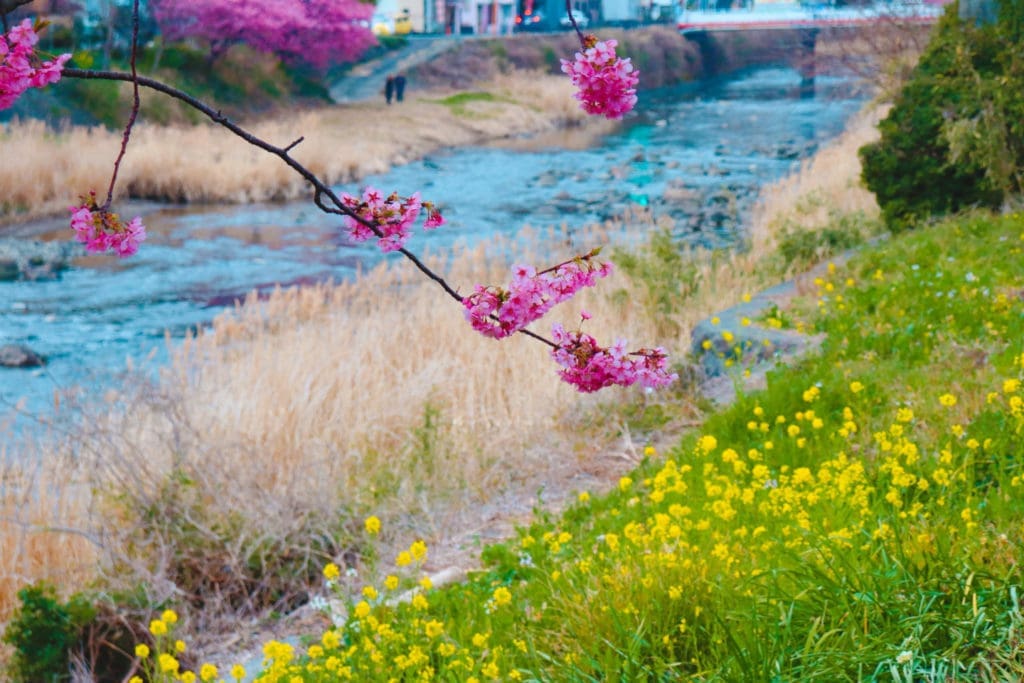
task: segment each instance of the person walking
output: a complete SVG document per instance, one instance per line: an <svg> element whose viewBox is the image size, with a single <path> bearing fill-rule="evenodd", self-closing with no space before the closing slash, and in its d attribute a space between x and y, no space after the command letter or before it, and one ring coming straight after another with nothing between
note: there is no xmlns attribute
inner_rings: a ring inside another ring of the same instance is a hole
<svg viewBox="0 0 1024 683"><path fill-rule="evenodd" d="M395 96L398 102L402 102L404 97L404 91L406 83L406 78L404 74L400 73L394 77Z"/></svg>
<svg viewBox="0 0 1024 683"><path fill-rule="evenodd" d="M387 104L390 106L395 89L395 78L392 74L388 74L386 78L384 92ZM401 101L401 95L400 93L397 100Z"/></svg>

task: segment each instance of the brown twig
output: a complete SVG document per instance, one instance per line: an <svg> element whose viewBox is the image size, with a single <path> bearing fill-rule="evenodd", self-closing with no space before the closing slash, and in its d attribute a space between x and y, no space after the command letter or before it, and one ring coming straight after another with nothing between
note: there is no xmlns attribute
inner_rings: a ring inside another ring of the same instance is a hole
<svg viewBox="0 0 1024 683"><path fill-rule="evenodd" d="M130 81L137 87L146 87L183 102L250 144L278 157L311 185L314 191L314 202L323 212L346 216L363 224L379 237L384 237L383 233L375 223L367 220L345 205L333 190L317 176L288 153L301 141L302 137L285 147L276 146L260 138L232 121L221 112L189 94L155 79L132 73L104 70L94 70L67 68L62 73L64 77L99 80ZM425 275L436 283L452 298L461 304L463 298L442 276L435 272L414 254L403 247L397 251L409 260ZM556 343L526 329L518 331L528 337L542 342L556 349ZM329 206L323 201L326 196L333 206Z"/></svg>
<svg viewBox="0 0 1024 683"><path fill-rule="evenodd" d="M131 78L133 86L133 103L129 118L123 133L120 150L114 165L105 203L102 208L104 212L108 210L113 200L113 194L120 165L125 155L133 126L137 118L141 104L139 90L138 76L136 66L139 24L139 0L133 0L133 17L130 62L131 72Z"/></svg>
<svg viewBox="0 0 1024 683"><path fill-rule="evenodd" d="M581 30L578 26L573 12L572 3L573 0L566 0L566 10L573 29L578 37L582 47L586 50L585 37Z"/></svg>

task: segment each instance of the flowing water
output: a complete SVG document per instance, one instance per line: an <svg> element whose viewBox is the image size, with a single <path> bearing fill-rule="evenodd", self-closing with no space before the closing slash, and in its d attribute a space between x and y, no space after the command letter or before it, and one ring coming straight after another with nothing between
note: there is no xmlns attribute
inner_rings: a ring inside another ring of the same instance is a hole
<svg viewBox="0 0 1024 683"><path fill-rule="evenodd" d="M851 80L819 77L814 97L801 96L799 74L789 69L758 69L718 80L642 93L637 111L612 134L593 141L571 131L479 147L444 150L361 183L407 195L417 190L443 208L448 224L429 234L430 250L441 250L458 241L475 242L498 232L514 234L524 226L579 225L616 216L637 204L676 218L679 240L728 247L741 237L742 223L759 187L784 175L843 129L846 121L867 99ZM0 417L10 412L14 431L33 428L32 414L46 415L56 395L78 386L78 396L97 397L116 382L129 357L155 367L167 359L167 335L173 340L202 325L251 290L347 278L383 258L373 244L353 245L345 238L339 217L321 214L310 202L168 208L146 216L149 238L137 256L126 260L105 256L82 257L57 280L0 283L0 344L22 343L48 358L44 369L0 369ZM420 233L410 245L415 249L427 243ZM356 193L358 186L340 186L338 190ZM43 239L69 239L66 232ZM11 408L20 401L20 411L15 418Z"/></svg>

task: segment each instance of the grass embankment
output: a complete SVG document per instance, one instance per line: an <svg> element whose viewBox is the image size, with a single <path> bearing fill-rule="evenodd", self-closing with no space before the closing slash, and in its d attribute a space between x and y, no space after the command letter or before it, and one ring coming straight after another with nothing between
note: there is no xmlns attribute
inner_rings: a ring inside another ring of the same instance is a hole
<svg viewBox="0 0 1024 683"><path fill-rule="evenodd" d="M662 454L649 447L643 463L606 496L582 492L565 515L541 516L514 539L482 551L489 567L463 583L434 591L425 581L409 601L395 598L417 583L430 548L417 541L395 559L400 569L351 596L341 625L316 635L299 651L286 643L268 642L263 681L508 680L1019 680L1024 673L1021 657L1021 571L1024 465L1024 278L1019 267L1024 251L1024 215L975 215L951 219L863 250L843 267L832 267L786 315L804 328L828 335L819 354L771 373L766 391L743 396Z"/></svg>
<svg viewBox="0 0 1024 683"><path fill-rule="evenodd" d="M51 579L66 592L90 586L131 591L147 585L146 605L178 605L190 630L205 629L209 639L224 617L288 610L303 600L326 562L346 558L370 580L367 564L374 553L388 559L412 538L424 538L434 550L430 569L465 560L450 547L479 528L481 514L499 516L511 507L526 517L543 485L545 504L565 500L579 472L590 474L596 490L631 465L617 454L630 454L629 435L639 444L700 418L692 392L649 396L627 390L586 398L559 384L543 346L524 338L495 342L471 334L457 306L439 300L437 290L402 265L370 272L352 284L281 292L218 319L210 331L183 345L158 387L127 388L116 404L103 403L68 442L23 452L5 471L0 546L23 551L0 554L0 612L10 615L17 587L39 579ZM833 192L865 196L856 186L855 150L865 133L850 133L836 144L847 152L828 162L828 175L809 165L800 182L786 181L776 190L788 198L796 191L814 197L794 210L786 198L774 215L768 203L746 252L726 254L695 252L680 258L675 249L638 248L614 277L578 301L594 315L587 328L602 340L622 335L637 343L665 345L676 359L685 358L693 323L805 264L778 260L776 242L799 244L801 258L827 257L830 247L815 228ZM475 282L507 282L508 269L482 250L437 264L465 291ZM641 235L662 228L643 216L574 235L576 253L603 242L611 229ZM360 520L371 513L381 518L387 531L376 550L368 549ZM550 239L540 239L520 260L550 263L559 259ZM811 189L815 181L836 178L841 168L847 176L841 188ZM572 324L577 309L570 307L557 318Z"/></svg>
<svg viewBox="0 0 1024 683"><path fill-rule="evenodd" d="M285 146L302 135L306 139L291 153L300 162L328 183L351 182L413 160L442 147L466 145L503 137L584 124L587 118L572 97L572 86L563 78L517 72L476 88L481 94L447 104L443 93L425 93L409 98L398 107L372 102L312 109L253 123L250 130L271 143ZM276 158L210 124L160 126L143 121L134 130L130 148L119 174L117 197L178 202L244 202L293 199L310 195L303 180ZM63 213L82 195L107 187L111 164L120 146L121 131L76 126L55 132L39 121L14 122L0 130L5 162L0 168L0 224Z"/></svg>

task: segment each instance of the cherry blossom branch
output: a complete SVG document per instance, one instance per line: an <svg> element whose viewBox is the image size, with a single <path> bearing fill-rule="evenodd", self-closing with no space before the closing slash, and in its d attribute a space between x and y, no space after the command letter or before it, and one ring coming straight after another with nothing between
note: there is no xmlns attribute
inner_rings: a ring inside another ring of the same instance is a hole
<svg viewBox="0 0 1024 683"><path fill-rule="evenodd" d="M572 0L566 0L566 11L571 23L572 27L579 39L581 44L585 47L585 36L577 24L573 11Z"/></svg>
<svg viewBox="0 0 1024 683"><path fill-rule="evenodd" d="M276 146L256 136L232 121L217 110L185 92L152 78L117 71L64 68L63 76L74 78L123 81L132 81L140 85L181 101L205 115L213 122L225 128L246 142L278 157L307 181L314 188L314 204L326 213L345 216L364 225L379 237L383 235L376 225L346 206L333 190L293 157L288 152L303 140L302 137L285 147ZM446 294L461 304L464 299L444 278L434 271L412 252L403 247L396 250L413 263L421 272L440 286ZM520 333L556 349L554 342L523 328ZM333 207L324 202L324 196L329 199Z"/></svg>
<svg viewBox="0 0 1024 683"><path fill-rule="evenodd" d="M558 271L561 267L572 263L583 262L587 262L591 259L599 255L602 249L601 247L594 247L591 251L584 255L574 257L548 268L537 272L537 275L542 275Z"/></svg>
<svg viewBox="0 0 1024 683"><path fill-rule="evenodd" d="M114 166L105 203L99 207L93 191L82 206L72 207L71 227L89 252L113 251L122 257L134 254L147 235L139 217L125 224L110 208L118 174L140 107L139 87L148 87L184 103L251 145L276 156L312 186L314 204L324 212L343 216L349 236L356 243L375 237L382 252L398 251L463 306L465 316L474 329L497 340L519 332L549 346L552 358L562 367L558 375L584 393L615 385L627 386L636 383L649 388L665 386L677 378L668 368L665 350L658 348L627 352L623 339L606 348L581 330L567 333L559 323L552 328L553 342L525 328L554 307L612 272L612 264L596 262L600 247L538 272L532 265L514 265L514 277L508 288L476 285L472 294L463 297L444 279L404 246L421 211L426 210L425 231L440 227L445 221L433 203L421 200L418 191L405 198L394 192L387 195L369 186L360 197L336 192L290 154L305 139L301 136L283 147L269 143L235 123L210 106L187 93L137 72L139 1L134 0L130 73L68 69L62 74L73 78L130 81L133 86L133 104ZM615 55L616 42L581 33L567 0L569 18L582 43L574 62L562 60L562 67L579 90L576 96L585 111L615 119L630 111L636 102L637 75L629 60ZM41 64L33 49L39 38L28 20L0 37L0 109L9 106L24 90L58 81L70 53ZM582 311L584 321L591 316Z"/></svg>
<svg viewBox="0 0 1024 683"><path fill-rule="evenodd" d="M112 204L115 185L121 162L125 156L132 129L135 122L141 106L137 69L136 64L139 24L139 0L134 0L133 7L133 17L130 62L131 72L131 78L133 86L133 103L129 118L123 133L120 150L114 165L105 202L102 208L103 212L108 210Z"/></svg>

